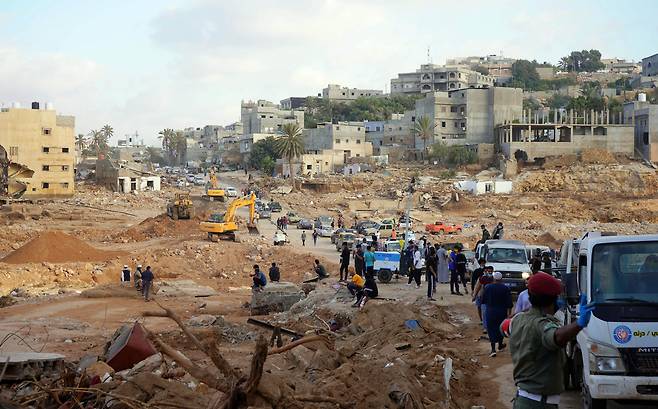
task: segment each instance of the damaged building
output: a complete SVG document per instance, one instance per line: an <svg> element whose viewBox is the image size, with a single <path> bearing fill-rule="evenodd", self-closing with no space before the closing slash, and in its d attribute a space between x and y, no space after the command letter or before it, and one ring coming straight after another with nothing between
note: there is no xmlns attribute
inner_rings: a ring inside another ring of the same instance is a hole
<svg viewBox="0 0 658 409"><path fill-rule="evenodd" d="M96 162L96 180L98 184L114 192L126 193L151 190L152 191L159 191L161 184L160 176L147 169L145 165L139 163L122 160L116 161L103 157Z"/></svg>
<svg viewBox="0 0 658 409"><path fill-rule="evenodd" d="M598 111L554 110L550 112L544 111L540 113L524 110L520 118L498 125L495 130L497 150L509 158L519 155L527 156L529 160L551 156L568 155L576 155L587 149L598 148L614 153L630 155L634 155L634 126L632 118L628 120L619 112L616 116L608 111Z"/></svg>

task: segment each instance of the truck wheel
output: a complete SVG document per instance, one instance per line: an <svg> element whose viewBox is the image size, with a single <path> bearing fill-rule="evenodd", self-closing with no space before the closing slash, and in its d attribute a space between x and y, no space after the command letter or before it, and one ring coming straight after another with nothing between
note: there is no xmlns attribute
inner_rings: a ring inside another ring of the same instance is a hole
<svg viewBox="0 0 658 409"><path fill-rule="evenodd" d="M387 283L391 281L393 275L391 270L387 269L382 269L378 271L378 278L379 282L383 283Z"/></svg>
<svg viewBox="0 0 658 409"><path fill-rule="evenodd" d="M586 384L584 382L582 386L582 391L583 409L606 409L607 405L607 401L602 399L593 399Z"/></svg>
<svg viewBox="0 0 658 409"><path fill-rule="evenodd" d="M174 210L172 215L172 219L174 220L178 220L179 218L178 210Z"/></svg>

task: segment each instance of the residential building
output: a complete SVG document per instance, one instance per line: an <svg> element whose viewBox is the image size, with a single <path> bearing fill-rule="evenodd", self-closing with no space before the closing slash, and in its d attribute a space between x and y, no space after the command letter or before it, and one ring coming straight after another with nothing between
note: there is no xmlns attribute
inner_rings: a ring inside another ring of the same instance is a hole
<svg viewBox="0 0 658 409"><path fill-rule="evenodd" d="M361 122L339 122L335 123L320 123L317 128L303 130L305 151L301 158L301 170L303 175L331 172L335 171L348 163L358 161L364 161L374 153L372 143L366 141L365 125Z"/></svg>
<svg viewBox="0 0 658 409"><path fill-rule="evenodd" d="M33 177L22 181L28 186L23 197L28 198L51 197L68 197L74 195L75 133L75 117L58 115L49 103L44 107L33 101L31 109L21 108L19 104L14 104L14 108L0 108L0 147L6 151L8 160L25 166L34 171Z"/></svg>
<svg viewBox="0 0 658 409"><path fill-rule="evenodd" d="M642 76L647 76L649 77L658 75L658 54L653 55L642 59Z"/></svg>
<svg viewBox="0 0 658 409"><path fill-rule="evenodd" d="M96 183L114 192L126 193L130 193L134 191L145 191L149 190L156 191L160 191L160 176L150 171L146 165L127 160L123 160L115 161L108 158L103 158L96 161Z"/></svg>
<svg viewBox="0 0 658 409"><path fill-rule="evenodd" d="M337 84L328 84L328 86L322 90L321 97L328 100L338 102L344 102L348 103L362 97L366 97L383 96L383 90L366 89L343 87Z"/></svg>
<svg viewBox="0 0 658 409"><path fill-rule="evenodd" d="M641 64L636 63L631 61L626 61L625 59L613 58L608 58L606 59L601 59L601 61L605 66L605 70L609 72L620 73L632 74L636 74L640 73L641 69Z"/></svg>
<svg viewBox="0 0 658 409"><path fill-rule="evenodd" d="M489 87L491 88L469 88L448 92L430 92L422 99L416 101L414 117L410 118L412 123L422 116L428 116L434 120L434 136L432 140L424 141L416 135L414 142L415 149L419 149L437 142L443 142L450 145L494 144L494 129L496 125L520 116L523 108L523 90L519 88Z"/></svg>
<svg viewBox="0 0 658 409"><path fill-rule="evenodd" d="M582 112L561 110L540 113L528 111L521 112L521 115L496 126L496 143L498 152L502 153L508 158L514 158L518 151L524 151L530 161L549 156L572 155L578 154L587 149L593 148L604 149L612 153L634 155L634 126L631 118L630 122L621 114L613 115L608 111L586 111Z"/></svg>
<svg viewBox="0 0 658 409"><path fill-rule="evenodd" d="M263 133L268 133L273 134L279 132L284 124L289 123L295 123L303 128L304 124L304 111L296 109L284 109L280 106L265 100L259 100L255 102L252 101L242 102L241 107L241 113L242 131L243 135Z"/></svg>
<svg viewBox="0 0 658 409"><path fill-rule="evenodd" d="M290 97L280 101L280 105L281 109L288 109L286 110L305 108L306 104L307 97Z"/></svg>
<svg viewBox="0 0 658 409"><path fill-rule="evenodd" d="M638 100L624 104L624 115L626 122L630 122L634 123L634 140L635 152L641 155L643 159L653 162L658 161L658 105L647 103L645 94L639 93Z"/></svg>
<svg viewBox="0 0 658 409"><path fill-rule="evenodd" d="M479 88L490 87L494 85L494 77L490 75L484 75L480 73L463 66L446 66L431 64L424 64L413 73L400 73L397 78L391 79L391 94L410 94L427 93L439 91L449 91L468 88Z"/></svg>
<svg viewBox="0 0 658 409"><path fill-rule="evenodd" d="M446 66L463 65L473 70L477 67L481 67L487 70L489 75L493 77L495 85L501 85L509 82L512 78L512 66L516 59L497 55L489 55L485 56L475 56L446 59Z"/></svg>

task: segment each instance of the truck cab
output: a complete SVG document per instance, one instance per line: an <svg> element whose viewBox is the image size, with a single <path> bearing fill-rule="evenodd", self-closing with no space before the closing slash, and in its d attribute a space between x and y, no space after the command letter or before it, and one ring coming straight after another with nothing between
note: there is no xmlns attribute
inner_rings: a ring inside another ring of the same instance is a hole
<svg viewBox="0 0 658 409"><path fill-rule="evenodd" d="M476 249L475 259L485 258L487 266L491 266L503 276L502 282L514 293L521 293L525 288L525 280L530 276L531 272L526 252L526 247L523 242L514 240L489 240L484 243L479 243Z"/></svg>
<svg viewBox="0 0 658 409"><path fill-rule="evenodd" d="M563 247L558 268L563 268L568 305L565 319L567 324L577 319L577 301L581 294L585 295L588 302L596 305L589 323L567 347L569 375L573 385L582 387L584 407L588 409L604 409L610 399L658 401L658 287L655 280L658 276L658 235L615 236L595 232L586 234L582 239L566 241Z"/></svg>

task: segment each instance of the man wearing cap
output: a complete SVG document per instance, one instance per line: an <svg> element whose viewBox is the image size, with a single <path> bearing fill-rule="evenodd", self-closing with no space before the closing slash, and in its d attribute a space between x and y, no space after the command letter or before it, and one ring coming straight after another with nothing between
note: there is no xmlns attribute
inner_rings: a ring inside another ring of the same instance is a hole
<svg viewBox="0 0 658 409"><path fill-rule="evenodd" d="M121 280L120 280L123 285L124 281L126 283L130 283L130 276L131 272L129 267L128 265L124 265L122 270L121 273Z"/></svg>
<svg viewBox="0 0 658 409"><path fill-rule="evenodd" d="M481 304L487 306L484 313L487 333L490 341L491 349L490 357L496 357L496 343L498 347L498 351L505 349L506 345L503 341L503 336L500 330L500 326L505 319L510 315L513 304L512 301L512 296L509 288L502 283L502 273L498 272L493 272L493 283L486 285L481 298Z"/></svg>
<svg viewBox="0 0 658 409"><path fill-rule="evenodd" d="M532 409L536 408L557 409L561 393L564 389L563 370L566 360L563 349L589 322L594 306L587 304L586 295L581 296L577 321L561 327L559 320L552 315L558 310L558 298L562 291L562 283L552 276L543 272L538 272L528 279L528 288L529 300L532 306L529 310L504 321L501 327L502 332L510 335L510 348L514 367L513 374L517 390L517 395L514 402L514 409Z"/></svg>

